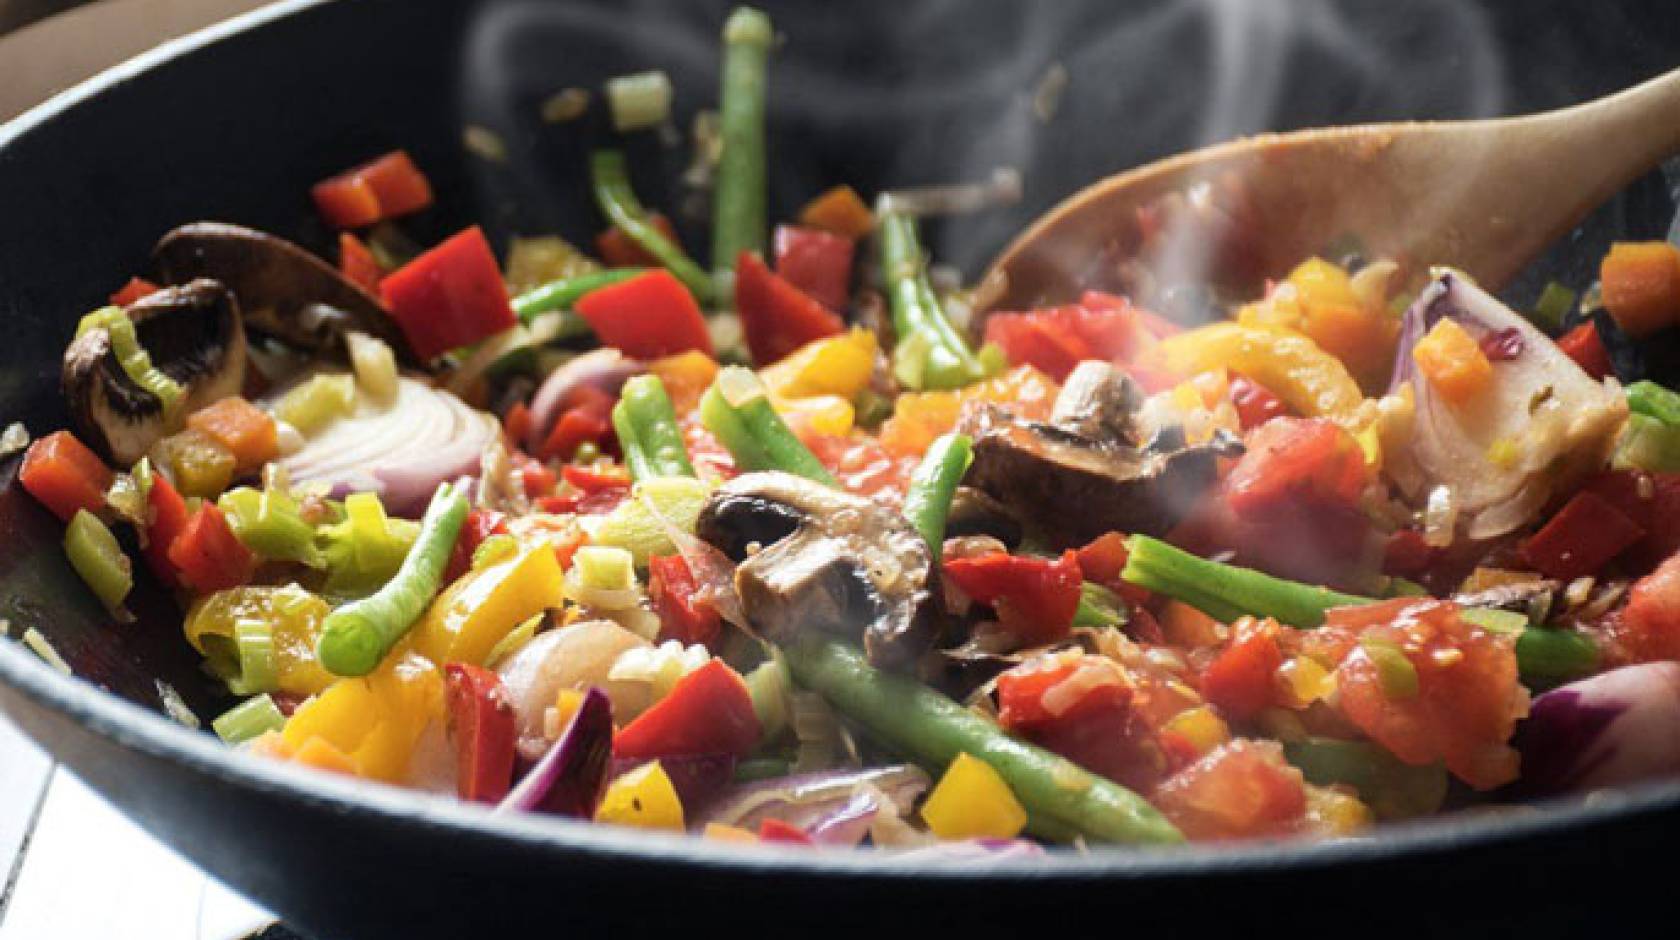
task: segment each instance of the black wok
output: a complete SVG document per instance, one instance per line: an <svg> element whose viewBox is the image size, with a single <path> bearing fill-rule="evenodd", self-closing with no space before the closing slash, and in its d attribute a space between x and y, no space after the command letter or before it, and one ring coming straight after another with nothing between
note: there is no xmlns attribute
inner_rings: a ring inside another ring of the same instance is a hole
<svg viewBox="0 0 1680 940"><path fill-rule="evenodd" d="M324 937L512 936L716 923L722 930L1067 931L1071 914L1109 931L1227 929L1272 921L1291 931L1453 928L1576 934L1668 908L1655 859L1680 837L1680 784L1661 785L1592 802L1435 820L1347 843L1141 853L1102 851L981 869L927 868L860 855L760 852L548 820L494 818L474 808L244 758L158 715L160 679L205 718L228 704L197 668L168 599L144 587L135 626L111 626L61 558L58 523L13 485L16 458L0 463L0 617L44 632L82 679L61 678L14 643L0 643L0 707L101 793L181 852L307 932ZM481 219L499 244L511 233L554 231L580 240L597 226L582 181L583 133L536 118L546 95L626 71L661 66L673 75L683 116L713 100L722 2L445 3L422 0L293 0L146 55L0 128L0 412L41 434L66 422L56 391L57 360L77 317L146 265L150 244L176 223L212 217L269 228L325 250L305 194L309 183L369 155L405 146L431 174L442 201L414 230L422 241ZM821 187L846 180L863 189L984 177L1003 164L1020 167L1027 185L1020 205L933 228L936 251L974 273L1019 225L1067 193L1103 174L1217 137L1271 127L1522 111L1590 98L1680 64L1680 21L1663 1L1616 3L1038 3L875 0L842 4L765 3L790 40L775 66L771 124L773 212L784 215ZM1612 233L1660 238L1674 212L1666 187L1654 176L1623 195L1514 289L1519 296L1554 276L1584 285ZM646 202L671 206L685 153L645 139L630 153ZM1059 59L1072 77L1052 120L1034 118L1030 95L1047 67ZM500 132L513 158L501 165L468 155L460 143L465 122Z"/></svg>

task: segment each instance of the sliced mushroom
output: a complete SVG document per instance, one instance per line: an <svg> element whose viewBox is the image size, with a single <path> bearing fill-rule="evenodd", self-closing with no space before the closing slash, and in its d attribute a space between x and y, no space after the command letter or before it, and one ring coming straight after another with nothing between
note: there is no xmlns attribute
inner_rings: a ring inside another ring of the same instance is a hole
<svg viewBox="0 0 1680 940"><path fill-rule="evenodd" d="M989 406L964 418L962 429L974 439L974 459L966 482L996 498L1021 519L1031 521L1058 540L1070 544L1083 543L1110 531L1159 535L1175 526L1216 479L1216 457L1241 453L1241 443L1223 434L1206 443L1187 447L1181 433L1162 433L1146 444L1137 440L1133 417L1143 397L1126 374L1106 363L1088 362L1076 369L1056 401L1052 424L1021 420L1001 406Z"/></svg>
<svg viewBox="0 0 1680 940"><path fill-rule="evenodd" d="M247 344L239 309L231 291L214 280L202 279L161 290L129 306L125 312L134 323L139 344L147 351L154 366L182 386L186 396L176 415L166 415L163 400L134 381L114 353L109 332L101 328L89 329L67 347L61 367L61 386L79 436L104 457L124 466L138 460L158 439L174 430L170 420L237 393L243 388L247 362Z"/></svg>
<svg viewBox="0 0 1680 940"><path fill-rule="evenodd" d="M960 486L955 492L947 518L945 535L947 539L974 537L990 537L1011 550L1020 543L1024 534L1022 524L1000 501L981 491L969 486Z"/></svg>
<svg viewBox="0 0 1680 940"><path fill-rule="evenodd" d="M868 660L879 666L904 670L911 667L934 642L930 605L931 556L923 539L901 514L871 501L784 472L748 473L720 486L708 500L697 522L698 536L739 563L734 581L745 616L752 628L771 640L786 639L801 631L816 630L862 638Z"/></svg>
<svg viewBox="0 0 1680 940"><path fill-rule="evenodd" d="M178 283L203 276L218 279L236 294L249 328L311 352L336 348L346 330L359 330L381 338L413 362L406 339L379 300L342 276L337 270L295 244L268 233L228 223L196 222L171 230L158 242L153 254L165 282Z"/></svg>

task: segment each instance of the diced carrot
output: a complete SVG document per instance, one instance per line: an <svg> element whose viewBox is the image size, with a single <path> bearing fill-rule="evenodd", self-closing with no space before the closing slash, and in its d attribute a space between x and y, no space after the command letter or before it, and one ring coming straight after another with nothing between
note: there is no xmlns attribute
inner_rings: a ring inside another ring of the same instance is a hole
<svg viewBox="0 0 1680 940"><path fill-rule="evenodd" d="M33 443L27 451L18 476L26 490L66 523L81 509L97 514L105 508L105 493L112 482L113 472L99 458L68 431L58 431Z"/></svg>
<svg viewBox="0 0 1680 940"><path fill-rule="evenodd" d="M340 232L340 270L346 279L375 297L379 296L379 288L384 272L370 249L350 231Z"/></svg>
<svg viewBox="0 0 1680 940"><path fill-rule="evenodd" d="M1620 328L1631 337L1640 338L1674 324L1680 317L1680 249L1667 242L1655 241L1639 243L1620 242L1615 244L1601 263L1600 274L1603 304Z"/></svg>
<svg viewBox="0 0 1680 940"><path fill-rule="evenodd" d="M1614 373L1613 366L1594 322L1588 321L1580 324L1557 340L1558 347L1594 379L1601 379Z"/></svg>
<svg viewBox="0 0 1680 940"><path fill-rule="evenodd" d="M121 289L110 296L110 301L113 305L125 307L161 289L158 285L140 277L132 277Z"/></svg>
<svg viewBox="0 0 1680 940"><path fill-rule="evenodd" d="M278 455L277 424L270 415L238 396L229 396L193 414L186 419L188 426L199 431L219 443L234 455L238 473L254 471Z"/></svg>
<svg viewBox="0 0 1680 940"><path fill-rule="evenodd" d="M615 225L598 235L596 241L597 252L608 267L660 267L660 262ZM668 218L659 212L650 214L648 221L674 244L680 244L674 226Z"/></svg>
<svg viewBox="0 0 1680 940"><path fill-rule="evenodd" d="M841 185L829 189L808 203L800 212L799 221L801 225L859 240L869 234L875 225L873 215L856 192L849 186Z"/></svg>
<svg viewBox="0 0 1680 940"><path fill-rule="evenodd" d="M1441 319L1413 349L1413 358L1423 375L1439 393L1452 402L1463 403L1481 393L1492 379L1492 365L1478 343L1461 326L1451 319Z"/></svg>
<svg viewBox="0 0 1680 940"><path fill-rule="evenodd" d="M255 567L254 554L237 539L220 510L213 502L205 501L189 520L185 528L168 549L168 557L180 572L181 580L201 594L238 586L249 581Z"/></svg>

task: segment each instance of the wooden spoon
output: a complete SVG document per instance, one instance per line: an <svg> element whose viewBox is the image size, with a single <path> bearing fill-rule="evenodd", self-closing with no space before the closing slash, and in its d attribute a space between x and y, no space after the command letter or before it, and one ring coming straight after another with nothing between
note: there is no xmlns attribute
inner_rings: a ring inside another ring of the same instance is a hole
<svg viewBox="0 0 1680 940"><path fill-rule="evenodd" d="M1185 153L1107 178L1071 196L1023 232L994 262L985 291L987 309L1019 309L1072 299L1087 287L1148 293L1150 284L1213 283L1240 297L1257 297L1265 279L1282 277L1298 262L1340 243L1358 244L1366 258L1392 258L1413 276L1438 263L1463 269L1488 289L1498 290L1546 246L1578 224L1589 212L1680 148L1680 75L1679 69L1612 96L1557 111L1507 119L1383 124L1262 135Z"/></svg>

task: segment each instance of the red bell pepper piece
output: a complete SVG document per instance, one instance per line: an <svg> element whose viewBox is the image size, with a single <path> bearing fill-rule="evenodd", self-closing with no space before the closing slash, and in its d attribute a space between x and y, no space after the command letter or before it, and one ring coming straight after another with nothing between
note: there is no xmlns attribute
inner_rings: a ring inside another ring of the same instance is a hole
<svg viewBox="0 0 1680 940"><path fill-rule="evenodd" d="M788 281L770 271L760 258L747 250L738 255L735 285L736 310L740 317L745 340L755 362L761 366L771 364L813 341L842 332L845 326L837 315Z"/></svg>
<svg viewBox="0 0 1680 940"><path fill-rule="evenodd" d="M532 413L524 401L516 402L503 417L503 425L504 435L512 446L527 439L534 419Z"/></svg>
<svg viewBox="0 0 1680 940"><path fill-rule="evenodd" d="M67 522L81 509L98 515L105 507L105 495L114 477L112 470L96 455L68 431L59 431L33 442L26 453L19 472L19 479L26 490L62 520Z"/></svg>
<svg viewBox="0 0 1680 940"><path fill-rule="evenodd" d="M478 547L492 535L504 535L509 533L506 516L501 512L477 509L470 509L452 551L443 579L445 585L459 578L470 570L472 558Z"/></svg>
<svg viewBox="0 0 1680 940"><path fill-rule="evenodd" d="M832 311L841 311L847 308L855 242L851 239L820 230L788 225L776 227L774 239L775 273L794 287L820 302Z"/></svg>
<svg viewBox="0 0 1680 940"><path fill-rule="evenodd" d="M617 348L633 358L659 358L693 350L711 355L713 349L701 310L690 293L676 277L664 269L657 269L594 291L577 301L574 308L590 325L603 345Z"/></svg>
<svg viewBox="0 0 1680 940"><path fill-rule="evenodd" d="M369 248L351 232L340 232L339 244L340 250L340 271L345 278L374 297L380 296L380 284L385 274Z"/></svg>
<svg viewBox="0 0 1680 940"><path fill-rule="evenodd" d="M1602 472L1585 481L1580 488L1604 498L1627 518L1635 520L1646 529L1646 535L1626 552L1624 561L1638 570L1649 571L1680 551L1680 474L1622 470Z"/></svg>
<svg viewBox="0 0 1680 940"><path fill-rule="evenodd" d="M569 461L584 442L603 443L613 434L610 415L616 400L612 395L591 386L580 386L567 395L562 403L561 416L547 434L538 454L544 460L555 458Z"/></svg>
<svg viewBox="0 0 1680 940"><path fill-rule="evenodd" d="M1110 531L1075 551L1084 580L1101 585L1113 591L1135 607L1148 602L1152 596L1148 590L1123 580L1120 575L1129 557L1123 534Z"/></svg>
<svg viewBox="0 0 1680 940"><path fill-rule="evenodd" d="M416 356L428 360L452 349L473 343L512 327L517 323L497 261L480 227L474 226L460 232L388 276L380 283L383 301L402 328Z"/></svg>
<svg viewBox="0 0 1680 940"><path fill-rule="evenodd" d="M516 752L516 722L515 713L501 680L495 672L468 663L450 662L445 667L450 735L454 742L457 756L457 793L463 800L494 804L499 802L510 792Z"/></svg>
<svg viewBox="0 0 1680 940"><path fill-rule="evenodd" d="M184 500L168 479L161 474L154 474L147 496L147 514L149 523L146 529L146 545L142 553L154 574L165 586L173 588L181 586L180 576L168 554L177 537L184 531L189 520L189 514Z"/></svg>
<svg viewBox="0 0 1680 940"><path fill-rule="evenodd" d="M720 659L713 659L681 679L667 696L624 727L614 738L614 757L642 760L710 754L730 754L743 758L759 744L760 727L747 685L742 677Z"/></svg>
<svg viewBox="0 0 1680 940"><path fill-rule="evenodd" d="M1248 431L1260 426L1273 418L1288 415L1288 408L1276 395L1262 385L1242 376L1235 376L1229 383L1227 395L1236 410L1243 430Z"/></svg>
<svg viewBox="0 0 1680 940"><path fill-rule="evenodd" d="M1549 577L1566 581L1594 573L1643 537L1646 531L1603 498L1591 492L1579 492L1537 532L1522 544L1521 551L1524 562Z"/></svg>
<svg viewBox="0 0 1680 940"><path fill-rule="evenodd" d="M1415 579L1440 557L1440 550L1428 544L1421 532L1414 528L1402 528L1394 531L1385 542L1382 571L1386 575L1411 579Z"/></svg>
<svg viewBox="0 0 1680 940"><path fill-rule="evenodd" d="M783 820L773 817L765 817L761 822L758 834L760 842L804 845L808 846L816 844L805 830Z"/></svg>
<svg viewBox="0 0 1680 940"><path fill-rule="evenodd" d="M111 304L118 306L125 307L161 289L158 285L148 280L138 277L133 277L119 290L111 295L109 299Z"/></svg>
<svg viewBox="0 0 1680 940"><path fill-rule="evenodd" d="M597 236L596 242L597 252L607 266L612 268L633 267L659 268L662 263L615 225ZM649 223L674 244L680 245L674 226L668 218L660 213L654 212L648 218Z"/></svg>
<svg viewBox="0 0 1680 940"><path fill-rule="evenodd" d="M557 473L545 464L521 451L516 450L509 456L514 468L520 479L526 495L530 497L545 495L551 492L558 483L559 477Z"/></svg>
<svg viewBox="0 0 1680 940"><path fill-rule="evenodd" d="M1030 365L1046 373L1059 382L1063 381L1080 361L1099 358L1093 349L1065 323L1056 311L1037 311L1026 313L996 313L987 318L984 337L987 343L996 343L1001 349L1012 365Z"/></svg>
<svg viewBox="0 0 1680 940"><path fill-rule="evenodd" d="M194 514L167 551L168 558L179 572L182 581L201 595L238 586L250 581L256 565L254 554L237 539L215 503L205 501Z"/></svg>
<svg viewBox="0 0 1680 940"><path fill-rule="evenodd" d="M1230 643L1208 664L1201 677L1201 692L1206 699L1239 721L1247 721L1255 717L1272 703L1275 673L1283 665L1283 656L1277 640L1278 624L1269 620L1246 619L1239 622Z"/></svg>
<svg viewBox="0 0 1680 940"><path fill-rule="evenodd" d="M1124 297L1099 291L1089 290L1080 295L1079 305L1092 310L1125 311L1149 334L1156 339L1164 339L1182 332L1183 328L1177 324L1145 308L1132 304L1130 300Z"/></svg>
<svg viewBox="0 0 1680 940"><path fill-rule="evenodd" d="M699 644L709 646L716 641L721 628L721 620L718 611L708 599L698 596L698 586L689 566L681 555L649 557L649 592L654 609L661 621L659 641L676 640L686 645Z"/></svg>
<svg viewBox="0 0 1680 940"><path fill-rule="evenodd" d="M398 150L316 184L310 192L319 212L328 224L339 229L364 227L383 220L423 209L432 204L433 195L429 182L404 151Z"/></svg>
<svg viewBox="0 0 1680 940"><path fill-rule="evenodd" d="M1029 645L1051 642L1066 635L1079 604L1083 578L1076 553L1069 549L1058 559L1015 556L1000 552L975 557L949 560L943 564L944 576L971 598L993 607L997 611L1001 623Z"/></svg>
<svg viewBox="0 0 1680 940"><path fill-rule="evenodd" d="M1614 373L1614 368L1595 324L1590 320L1580 324L1558 339L1557 344L1561 350L1573 360L1592 378L1601 379Z"/></svg>

